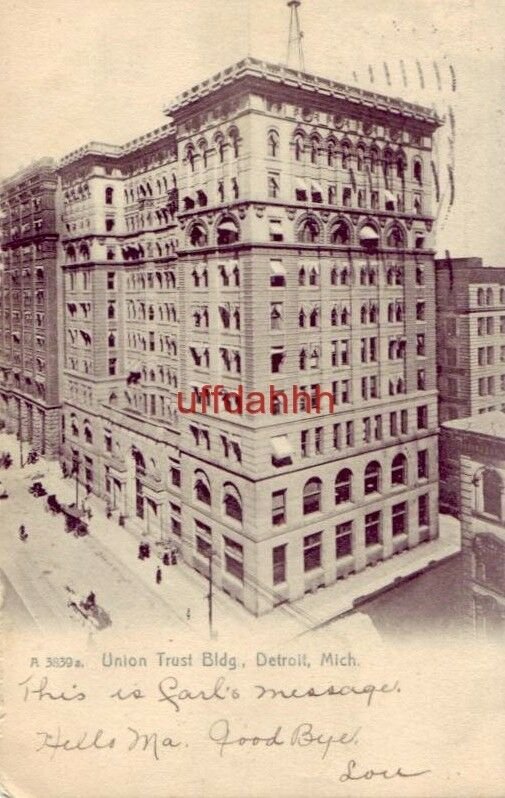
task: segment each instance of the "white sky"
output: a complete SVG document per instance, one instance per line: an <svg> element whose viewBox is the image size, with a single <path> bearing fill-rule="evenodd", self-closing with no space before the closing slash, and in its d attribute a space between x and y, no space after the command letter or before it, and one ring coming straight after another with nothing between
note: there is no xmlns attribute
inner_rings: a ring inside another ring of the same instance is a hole
<svg viewBox="0 0 505 798"><path fill-rule="evenodd" d="M166 122L161 109L178 93L248 54L276 62L285 61L289 18L284 0L57 0L4 0L0 13L0 109L0 176L5 177L36 158L49 154L57 158L91 140L122 143ZM447 199L441 211L438 236L439 252L449 249L453 256L482 256L487 265L505 265L505 226L501 218L504 210L505 164L502 142L505 132L505 0L304 0L300 9L307 71L428 105L434 104L443 116L451 104L455 118L455 203L444 221ZM446 186L449 123L439 137L438 148L443 190ZM457 91L452 91L449 64L454 65ZM443 89L438 88L433 61L437 62ZM405 88L399 61L403 60L407 83ZM391 86L387 82L383 62L387 62ZM421 88L417 60L425 82ZM370 78L369 64L373 70L373 85Z"/></svg>

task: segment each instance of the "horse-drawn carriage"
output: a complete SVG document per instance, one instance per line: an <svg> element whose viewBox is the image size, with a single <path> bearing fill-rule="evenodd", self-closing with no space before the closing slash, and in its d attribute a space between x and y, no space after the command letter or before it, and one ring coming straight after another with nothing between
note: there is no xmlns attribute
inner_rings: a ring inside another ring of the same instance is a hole
<svg viewBox="0 0 505 798"><path fill-rule="evenodd" d="M65 517L65 532L73 532L75 536L80 537L89 534L88 524L83 519L84 511L79 509L75 504L67 505L58 501L57 497L53 494L48 496L46 503L46 510L54 515L63 513Z"/></svg>

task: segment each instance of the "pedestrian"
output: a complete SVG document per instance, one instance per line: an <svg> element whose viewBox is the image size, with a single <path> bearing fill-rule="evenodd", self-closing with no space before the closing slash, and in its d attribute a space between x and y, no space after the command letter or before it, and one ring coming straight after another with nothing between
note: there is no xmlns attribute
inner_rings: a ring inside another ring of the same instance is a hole
<svg viewBox="0 0 505 798"><path fill-rule="evenodd" d="M170 556L169 552L165 552L163 556L163 564L166 566L170 565Z"/></svg>
<svg viewBox="0 0 505 798"><path fill-rule="evenodd" d="M175 549L171 554L171 565L177 565L177 555Z"/></svg>
<svg viewBox="0 0 505 798"><path fill-rule="evenodd" d="M161 569L159 566L156 571L156 583L159 585L161 583L162 579L162 574Z"/></svg>
<svg viewBox="0 0 505 798"><path fill-rule="evenodd" d="M26 531L25 527L22 523L19 528L19 536L22 541L24 541L28 538L28 534Z"/></svg>

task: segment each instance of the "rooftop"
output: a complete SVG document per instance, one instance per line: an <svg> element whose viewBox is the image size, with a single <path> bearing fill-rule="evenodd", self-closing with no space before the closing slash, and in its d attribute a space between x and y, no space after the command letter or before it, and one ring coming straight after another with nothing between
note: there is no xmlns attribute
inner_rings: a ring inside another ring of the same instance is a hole
<svg viewBox="0 0 505 798"><path fill-rule="evenodd" d="M321 95L349 101L361 106L379 109L426 122L438 127L442 123L435 111L429 108L348 85L336 82L330 79L299 71L281 64L274 64L251 57L247 57L178 95L163 111L169 115L210 94L220 88L246 76L261 78L270 82L303 89Z"/></svg>
<svg viewBox="0 0 505 798"><path fill-rule="evenodd" d="M441 426L447 429L452 429L464 432L483 435L503 440L505 440L505 413L500 411L494 411L444 422Z"/></svg>
<svg viewBox="0 0 505 798"><path fill-rule="evenodd" d="M165 137L174 131L171 124L165 124L134 139L123 145L117 145L100 142L90 142L62 157L59 163L59 168L68 165L88 155L103 155L112 158L118 159L136 151L137 149L145 147Z"/></svg>

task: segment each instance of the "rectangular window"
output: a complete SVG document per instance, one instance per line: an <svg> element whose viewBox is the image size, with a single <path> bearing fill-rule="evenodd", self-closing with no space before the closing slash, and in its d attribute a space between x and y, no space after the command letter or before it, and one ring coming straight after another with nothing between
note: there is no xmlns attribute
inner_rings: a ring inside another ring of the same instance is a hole
<svg viewBox="0 0 505 798"><path fill-rule="evenodd" d="M494 347L492 346L488 346L487 349L487 364L490 365L494 364Z"/></svg>
<svg viewBox="0 0 505 798"><path fill-rule="evenodd" d="M115 224L115 221L113 217L107 217L105 221L105 228L107 232L111 232L114 228Z"/></svg>
<svg viewBox="0 0 505 798"><path fill-rule="evenodd" d="M324 451L324 427L315 427L315 454L322 454Z"/></svg>
<svg viewBox="0 0 505 798"><path fill-rule="evenodd" d="M282 366L284 358L284 353L283 349L278 349L280 350L275 350L271 352L271 373L280 373L282 369Z"/></svg>
<svg viewBox="0 0 505 798"><path fill-rule="evenodd" d="M405 501L392 506L392 532L393 536L401 534L406 534L408 530L407 523L407 505Z"/></svg>
<svg viewBox="0 0 505 798"><path fill-rule="evenodd" d="M363 441L366 443L370 443L371 439L371 417L367 417L363 419Z"/></svg>
<svg viewBox="0 0 505 798"><path fill-rule="evenodd" d="M268 172L268 198L276 198L279 196L280 186L280 178L279 173L275 172Z"/></svg>
<svg viewBox="0 0 505 798"><path fill-rule="evenodd" d="M485 365L486 361L486 352L485 347L479 347L478 350L478 364L481 366Z"/></svg>
<svg viewBox="0 0 505 798"><path fill-rule="evenodd" d="M347 556L352 556L353 550L353 521L348 521L340 524L335 527L336 537L336 558L338 559Z"/></svg>
<svg viewBox="0 0 505 798"><path fill-rule="evenodd" d="M454 348L449 348L449 346L446 350L446 357L447 365L453 367L457 366L457 350Z"/></svg>
<svg viewBox="0 0 505 798"><path fill-rule="evenodd" d="M382 416L377 414L374 418L374 434L375 440L381 440L382 438Z"/></svg>
<svg viewBox="0 0 505 798"><path fill-rule="evenodd" d="M224 547L224 552L225 568L226 572L232 575L242 583L244 579L244 569L243 546L232 539L231 539L223 535Z"/></svg>
<svg viewBox="0 0 505 798"><path fill-rule="evenodd" d="M286 523L286 491L285 489L272 492L272 525L277 526Z"/></svg>
<svg viewBox="0 0 505 798"><path fill-rule="evenodd" d="M398 433L397 418L397 413L392 411L389 415L390 425L390 435L395 437Z"/></svg>
<svg viewBox="0 0 505 798"><path fill-rule="evenodd" d="M172 485L176 487L180 487L181 483L181 474L180 469L179 467L171 466L170 470L171 480Z"/></svg>
<svg viewBox="0 0 505 798"><path fill-rule="evenodd" d="M342 429L340 423L335 423L333 426L333 444L334 448L338 450L341 449L342 443Z"/></svg>
<svg viewBox="0 0 505 798"><path fill-rule="evenodd" d="M307 572L315 569L321 567L321 556L322 534L321 532L317 532L304 537L304 571Z"/></svg>
<svg viewBox="0 0 505 798"><path fill-rule="evenodd" d="M300 445L301 457L304 458L309 455L309 430L302 430L300 434Z"/></svg>
<svg viewBox="0 0 505 798"><path fill-rule="evenodd" d="M424 321L425 319L425 302L423 301L418 301L416 304L416 320L420 321Z"/></svg>
<svg viewBox="0 0 505 798"><path fill-rule="evenodd" d="M115 273L113 272L108 272L107 275L107 289L110 290L114 290L115 286Z"/></svg>
<svg viewBox="0 0 505 798"><path fill-rule="evenodd" d="M479 396L484 396L486 393L486 378L479 378L478 383L478 390Z"/></svg>
<svg viewBox="0 0 505 798"><path fill-rule="evenodd" d="M341 403L350 403L350 380L341 380Z"/></svg>
<svg viewBox="0 0 505 798"><path fill-rule="evenodd" d="M400 417L401 433L404 434L408 434L408 411L407 409L403 409L400 413Z"/></svg>
<svg viewBox="0 0 505 798"><path fill-rule="evenodd" d="M427 429L428 425L428 407L425 405L417 407L417 429Z"/></svg>
<svg viewBox="0 0 505 798"><path fill-rule="evenodd" d="M199 521L195 521L196 533L195 539L196 545L196 550L199 555L205 558L210 559L212 548L211 528L207 525Z"/></svg>
<svg viewBox="0 0 505 798"><path fill-rule="evenodd" d="M375 545L380 543L380 534L381 514L379 510L365 515L365 545L370 546Z"/></svg>
<svg viewBox="0 0 505 798"><path fill-rule="evenodd" d="M428 454L428 450L421 450L417 452L417 473L418 479L428 478L429 464Z"/></svg>
<svg viewBox="0 0 505 798"><path fill-rule="evenodd" d="M110 358L108 362L108 372L110 376L112 376L116 375L117 359L115 358Z"/></svg>
<svg viewBox="0 0 505 798"><path fill-rule="evenodd" d="M429 526L429 494L424 494L418 497L418 523L419 527Z"/></svg>
<svg viewBox="0 0 505 798"><path fill-rule="evenodd" d="M354 446L354 425L353 421L346 421L346 447L350 447Z"/></svg>
<svg viewBox="0 0 505 798"><path fill-rule="evenodd" d="M488 376L487 386L488 394L493 395L494 395L495 391L495 385L494 376L490 376L489 378Z"/></svg>
<svg viewBox="0 0 505 798"><path fill-rule="evenodd" d="M170 502L171 520L171 532L176 535L180 537L182 533L181 524L181 510L180 506L174 503Z"/></svg>
<svg viewBox="0 0 505 798"><path fill-rule="evenodd" d="M285 287L286 285L286 272L281 260L270 260L270 286L274 288Z"/></svg>
<svg viewBox="0 0 505 798"><path fill-rule="evenodd" d="M486 331L488 335L490 335L494 334L494 318L490 316L489 315L486 319Z"/></svg>
<svg viewBox="0 0 505 798"><path fill-rule="evenodd" d="M286 581L286 552L287 546L284 544L273 548L272 553L273 579L273 584L275 585L283 583Z"/></svg>

